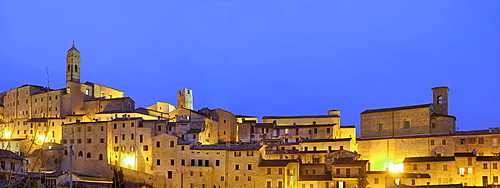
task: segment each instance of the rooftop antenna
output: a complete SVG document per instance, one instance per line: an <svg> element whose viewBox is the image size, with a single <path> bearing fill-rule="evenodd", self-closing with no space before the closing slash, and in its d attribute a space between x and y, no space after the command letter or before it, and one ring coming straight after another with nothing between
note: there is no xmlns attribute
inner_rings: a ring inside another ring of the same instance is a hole
<svg viewBox="0 0 500 188"><path fill-rule="evenodd" d="M47 85L48 83L47 87L49 91L50 89L50 80L48 67L46 67L47 77Z"/></svg>

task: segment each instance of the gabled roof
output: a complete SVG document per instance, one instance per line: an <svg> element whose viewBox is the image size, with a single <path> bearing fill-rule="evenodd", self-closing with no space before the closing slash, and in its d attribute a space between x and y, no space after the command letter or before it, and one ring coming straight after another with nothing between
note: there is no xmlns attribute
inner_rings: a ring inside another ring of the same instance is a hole
<svg viewBox="0 0 500 188"><path fill-rule="evenodd" d="M290 163L295 162L300 162L297 160L263 160L259 163L259 167L282 167L286 166Z"/></svg>
<svg viewBox="0 0 500 188"><path fill-rule="evenodd" d="M14 159L23 160L24 158L12 152L12 151L0 149L0 158L5 158Z"/></svg>
<svg viewBox="0 0 500 188"><path fill-rule="evenodd" d="M397 107L390 108L372 109L366 110L360 113L363 114L371 113L382 112L393 111L404 110L413 109L422 108L426 108L431 106L433 104L432 103L426 104L425 104L409 106Z"/></svg>

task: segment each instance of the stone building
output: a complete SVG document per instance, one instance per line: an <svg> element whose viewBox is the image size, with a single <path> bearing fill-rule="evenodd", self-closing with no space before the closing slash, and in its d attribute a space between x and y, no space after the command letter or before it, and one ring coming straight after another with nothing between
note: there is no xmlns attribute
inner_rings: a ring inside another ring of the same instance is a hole
<svg viewBox="0 0 500 188"><path fill-rule="evenodd" d="M74 177L97 176L92 178L111 178L113 169L120 168L128 181L147 184L156 187L212 187L217 188L240 187L295 188L357 188L359 179L366 179L369 187L385 187L451 185L455 184L481 186L488 185L498 185L498 165L500 128L470 131L455 131L455 117L448 114L448 87L432 88L432 103L418 105L366 110L360 114L361 137L356 136L356 125L340 125L340 110L331 110L323 115L265 116L260 123L258 117L233 114L220 108L194 110L192 90L184 89L177 91L177 106L159 101L152 106L136 108L134 99L124 96L124 92L90 82L81 83L81 64L80 53L73 44L66 57L66 88L56 90L40 86L26 85L0 93L0 149L10 150L21 157L26 155L26 162L19 161L14 165L20 176L32 177L28 174L39 174L39 182L43 184L40 174L53 174L50 185L56 183L55 177L68 177L70 171L75 173Z"/></svg>

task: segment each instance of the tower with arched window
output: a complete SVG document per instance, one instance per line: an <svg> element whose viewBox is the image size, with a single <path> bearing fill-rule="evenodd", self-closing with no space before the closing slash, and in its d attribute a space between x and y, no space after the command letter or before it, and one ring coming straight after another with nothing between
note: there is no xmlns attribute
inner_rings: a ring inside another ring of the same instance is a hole
<svg viewBox="0 0 500 188"><path fill-rule="evenodd" d="M445 86L441 86L443 87L436 87L432 88L433 94L433 104L434 112L443 115L448 115L448 94L449 88Z"/></svg>
<svg viewBox="0 0 500 188"><path fill-rule="evenodd" d="M80 52L77 50L73 40L73 44L72 47L68 50L67 54L66 63L66 79L67 81L80 82L80 60L81 62L80 56Z"/></svg>

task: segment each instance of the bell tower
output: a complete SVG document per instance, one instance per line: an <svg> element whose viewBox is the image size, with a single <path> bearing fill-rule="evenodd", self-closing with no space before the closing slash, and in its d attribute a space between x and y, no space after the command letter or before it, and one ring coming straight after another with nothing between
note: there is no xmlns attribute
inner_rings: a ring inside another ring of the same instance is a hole
<svg viewBox="0 0 500 188"><path fill-rule="evenodd" d="M80 58L80 54L78 50L77 50L73 41L72 47L68 50L67 54L66 63L66 79L67 81L80 82L80 63L81 59Z"/></svg>
<svg viewBox="0 0 500 188"><path fill-rule="evenodd" d="M433 94L433 102L434 112L437 113L444 115L448 115L448 94L449 88L445 86L441 86L443 87L438 87L432 88Z"/></svg>

